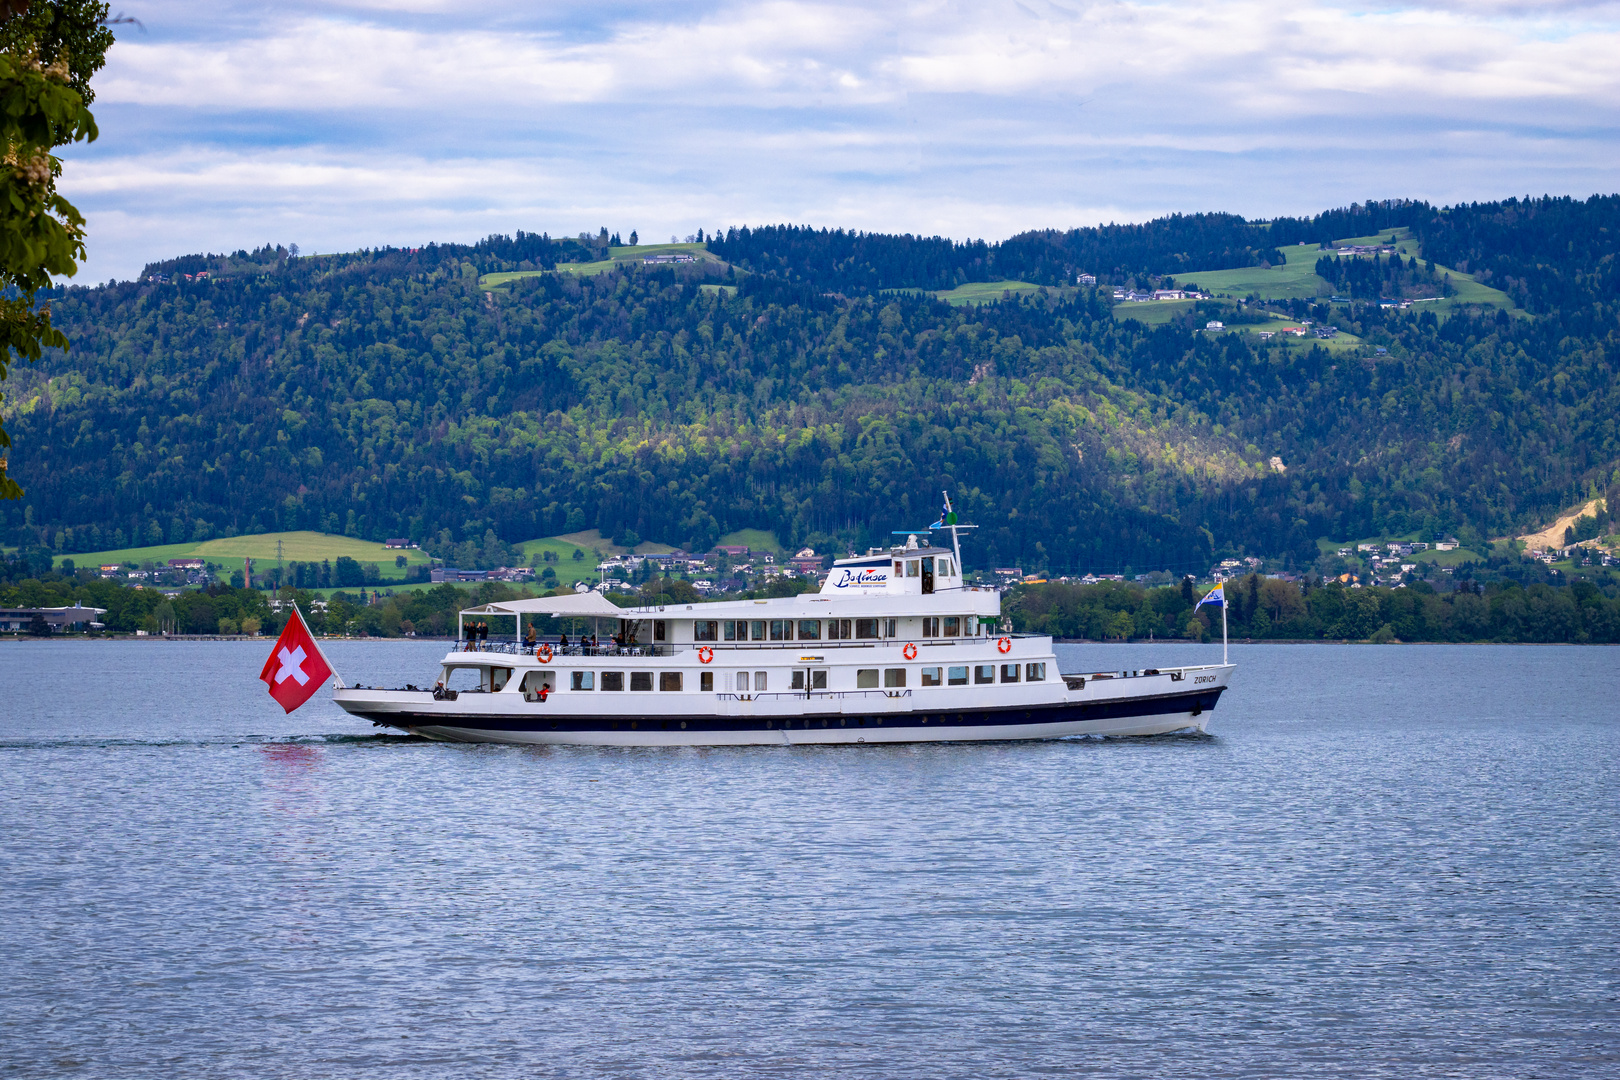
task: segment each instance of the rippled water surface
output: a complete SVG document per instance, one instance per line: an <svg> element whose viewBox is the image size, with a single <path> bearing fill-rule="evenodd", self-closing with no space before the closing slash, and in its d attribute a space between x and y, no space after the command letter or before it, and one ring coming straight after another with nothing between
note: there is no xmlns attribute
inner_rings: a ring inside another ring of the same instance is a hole
<svg viewBox="0 0 1620 1080"><path fill-rule="evenodd" d="M284 717L255 679L268 646L209 643L0 642L0 1075L133 1077L1370 1076L1542 1077L1620 1075L1619 650L1594 648L1255 646L1232 650L1240 669L1206 736L942 746L687 750L524 749L438 745L375 733L322 700ZM395 685L428 677L440 645L353 642L328 649L350 679ZM1068 670L1209 661L1209 647L1059 647Z"/></svg>

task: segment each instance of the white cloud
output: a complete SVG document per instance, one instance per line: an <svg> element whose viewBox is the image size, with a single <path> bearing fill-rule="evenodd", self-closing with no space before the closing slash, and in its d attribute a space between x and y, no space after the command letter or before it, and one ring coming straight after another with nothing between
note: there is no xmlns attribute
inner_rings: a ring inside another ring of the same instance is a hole
<svg viewBox="0 0 1620 1080"><path fill-rule="evenodd" d="M496 229L638 228L652 236L747 220L788 220L993 237L1032 227L1221 207L1252 214L1302 212L1369 195L1465 198L1610 187L1620 152L1620 8L1611 3L1412 3L1393 8L1229 0L1195 3L916 0L887 8L816 2L549 5L535 10L423 0L412 5L162 6L144 34L125 34L97 83L103 142L70 151L64 188L90 212L93 276L133 273L149 257L262 242L271 226L310 248L471 237Z"/></svg>

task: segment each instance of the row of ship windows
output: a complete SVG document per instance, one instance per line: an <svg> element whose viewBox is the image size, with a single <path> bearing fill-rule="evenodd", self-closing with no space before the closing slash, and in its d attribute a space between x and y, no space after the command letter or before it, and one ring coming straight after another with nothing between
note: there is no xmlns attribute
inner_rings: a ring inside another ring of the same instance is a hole
<svg viewBox="0 0 1620 1080"><path fill-rule="evenodd" d="M737 620L711 621L699 620L694 622L694 640L700 642L871 640L897 637L898 619L865 619ZM921 636L925 638L971 636L977 632L974 616L923 617ZM654 627L654 641L666 640L661 622Z"/></svg>
<svg viewBox="0 0 1620 1080"><path fill-rule="evenodd" d="M980 685L1046 681L1046 663L989 664L920 668L920 687ZM570 675L570 689L576 691L625 691L628 674L628 689L633 692L651 692L656 678L659 691L680 692L684 685L683 672L572 671ZM888 668L884 669L856 669L856 689L887 689L906 688L908 680L908 668ZM766 692L769 686L769 673L765 671L738 671L725 678L732 684L724 689L745 693ZM828 671L824 669L796 669L791 672L790 690L827 690ZM526 676L525 692L534 693L550 680L548 673L532 672ZM699 672L699 691L715 692L717 672Z"/></svg>

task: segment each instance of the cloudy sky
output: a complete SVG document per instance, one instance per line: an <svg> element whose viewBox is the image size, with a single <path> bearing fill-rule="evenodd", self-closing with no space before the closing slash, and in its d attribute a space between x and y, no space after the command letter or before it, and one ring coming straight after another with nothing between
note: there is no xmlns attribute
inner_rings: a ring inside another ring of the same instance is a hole
<svg viewBox="0 0 1620 1080"><path fill-rule="evenodd" d="M1620 190L1620 3L1459 0L1379 4L1230 0L1175 3L1000 0L844 4L817 0L489 3L482 0L249 4L220 0L135 0L122 8L145 28L124 27L96 86L100 141L68 152L64 189L90 217L91 256L79 282L133 277L148 259L295 241L307 252L478 238L491 232L613 230L659 239L727 225L778 221L995 239L1026 229L1144 219L1171 211L1228 210L1254 216L1309 212L1371 197L1413 196L1443 202L1545 192L1580 195Z"/></svg>

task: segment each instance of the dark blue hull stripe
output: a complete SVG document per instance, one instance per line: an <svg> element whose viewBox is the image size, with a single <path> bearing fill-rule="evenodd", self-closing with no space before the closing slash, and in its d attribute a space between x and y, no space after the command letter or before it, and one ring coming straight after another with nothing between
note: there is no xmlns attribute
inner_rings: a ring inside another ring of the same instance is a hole
<svg viewBox="0 0 1620 1080"><path fill-rule="evenodd" d="M893 729L936 727L984 727L1100 721L1212 711L1225 687L1217 687L1193 692L1097 703L1067 703L1026 708L855 716L843 714L810 714L793 718L625 716L613 718L563 718L553 721L544 716L545 705L535 704L536 716L424 713L355 713L376 723L397 728L427 727L510 732L592 732L638 730L681 730L701 732L745 732L769 730L878 727Z"/></svg>

